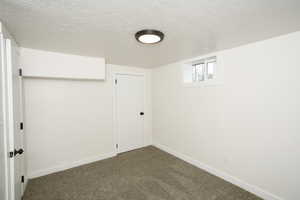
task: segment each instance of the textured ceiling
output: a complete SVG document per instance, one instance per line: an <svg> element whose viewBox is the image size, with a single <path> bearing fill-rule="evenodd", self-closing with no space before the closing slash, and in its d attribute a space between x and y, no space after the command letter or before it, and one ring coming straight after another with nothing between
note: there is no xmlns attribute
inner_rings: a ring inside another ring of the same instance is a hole
<svg viewBox="0 0 300 200"><path fill-rule="evenodd" d="M108 63L146 67L152 67L196 56L214 51L233 47L283 34L300 30L300 0L295 0L0 0L0 18L17 39L21 46L26 47L81 55L106 57ZM134 33L145 28L157 29L165 32L165 38L162 43L155 45L142 45L135 41Z"/></svg>

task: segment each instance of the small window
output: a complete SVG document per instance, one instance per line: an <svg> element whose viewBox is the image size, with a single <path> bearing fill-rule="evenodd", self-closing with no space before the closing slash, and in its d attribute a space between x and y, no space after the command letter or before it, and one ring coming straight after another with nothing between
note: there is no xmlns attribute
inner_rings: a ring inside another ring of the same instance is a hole
<svg viewBox="0 0 300 200"><path fill-rule="evenodd" d="M205 64L203 63L199 63L194 65L193 66L193 80L194 82L199 81L204 81L205 79Z"/></svg>
<svg viewBox="0 0 300 200"><path fill-rule="evenodd" d="M215 61L211 61L207 62L206 67L207 65L206 75L207 79L212 79L214 78L215 70L216 61L214 60Z"/></svg>
<svg viewBox="0 0 300 200"><path fill-rule="evenodd" d="M184 83L201 83L208 82L211 80L215 79L216 75L216 71L217 63L216 57L211 57L209 58L203 59L189 63L185 64L184 68L184 72L183 76L184 80Z"/></svg>

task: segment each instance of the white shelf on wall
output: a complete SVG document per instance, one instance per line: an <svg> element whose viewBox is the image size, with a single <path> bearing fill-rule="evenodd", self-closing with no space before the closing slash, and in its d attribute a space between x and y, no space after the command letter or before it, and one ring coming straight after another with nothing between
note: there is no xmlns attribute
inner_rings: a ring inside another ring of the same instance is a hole
<svg viewBox="0 0 300 200"><path fill-rule="evenodd" d="M105 80L106 74L105 59L103 58L88 57L51 52L44 51L31 49L21 48L21 63L24 77L39 78L65 79L93 80Z"/></svg>

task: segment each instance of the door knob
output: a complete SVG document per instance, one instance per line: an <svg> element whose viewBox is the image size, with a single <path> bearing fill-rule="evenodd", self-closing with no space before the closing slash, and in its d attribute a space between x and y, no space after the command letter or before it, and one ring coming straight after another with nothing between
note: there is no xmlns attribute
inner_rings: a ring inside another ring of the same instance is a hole
<svg viewBox="0 0 300 200"><path fill-rule="evenodd" d="M24 150L20 148L21 149L17 150L15 148L14 152L14 156L18 155L16 154L21 154L19 155L23 154Z"/></svg>
<svg viewBox="0 0 300 200"><path fill-rule="evenodd" d="M144 112L140 112L140 115L144 115Z"/></svg>

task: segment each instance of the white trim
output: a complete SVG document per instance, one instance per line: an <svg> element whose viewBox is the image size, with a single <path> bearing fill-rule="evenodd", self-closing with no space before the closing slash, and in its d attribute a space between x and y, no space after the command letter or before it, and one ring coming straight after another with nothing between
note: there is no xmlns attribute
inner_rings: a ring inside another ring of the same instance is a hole
<svg viewBox="0 0 300 200"><path fill-rule="evenodd" d="M102 160L116 156L116 153L114 152L110 152L112 153L109 153L97 156L90 157L85 159L72 162L66 163L48 168L39 170L33 172L29 172L28 174L28 178L30 179L35 178L42 176L65 170L76 167L87 164Z"/></svg>
<svg viewBox="0 0 300 200"><path fill-rule="evenodd" d="M7 74L6 73L6 58L5 54L6 54L5 44L5 40L3 35L0 30L0 64L1 74L1 78L2 102L2 115L3 121L1 121L1 125L3 130L3 140L4 144L3 148L4 152L8 152L9 150L8 137L8 131L7 110L7 92L6 83L7 85L6 78ZM4 176L5 180L4 179L5 185L5 189L4 200L8 200L9 196L9 158L6 156L4 156L4 172L5 172ZM2 29L1 25L2 26L0 21L0 27Z"/></svg>
<svg viewBox="0 0 300 200"><path fill-rule="evenodd" d="M20 163L21 167L21 175L25 176L24 177L24 182L25 183L21 184L21 194L23 197L27 184L27 177L25 169L25 157L27 154L27 150L25 147L25 139L24 120L24 110L23 85L23 77L21 76L19 76L19 89L20 107L20 123L23 123L23 128L20 132L21 143L21 147L24 151L20 159L21 159ZM21 66L18 70L22 70ZM19 53L19 57L20 59L20 55Z"/></svg>
<svg viewBox="0 0 300 200"><path fill-rule="evenodd" d="M98 81L102 82L106 80L105 79L99 78L90 78L86 77L88 78L74 77L62 77L56 76L58 77L43 75L28 75L24 74L23 77L23 78L36 79L44 79L61 80L73 80L77 81L75 80L82 81Z"/></svg>
<svg viewBox="0 0 300 200"><path fill-rule="evenodd" d="M254 185L249 184L242 180L226 173L226 172L221 171L203 163L188 156L178 152L164 145L156 143L154 143L154 146L170 154L187 162L210 173L225 180L258 196L266 200L283 200L283 199Z"/></svg>
<svg viewBox="0 0 300 200"><path fill-rule="evenodd" d="M117 124L116 107L116 91L115 78L116 76L113 72L112 77L112 81L111 79L113 94L113 104L112 108L113 114L112 112L113 116L113 142L114 140L113 145L113 149L115 150L115 154L118 154L118 148L115 146L118 144L117 129Z"/></svg>
<svg viewBox="0 0 300 200"><path fill-rule="evenodd" d="M113 127L114 143L114 147L116 154L121 153L120 151L119 153L119 148L116 148L116 146L119 142L118 139L118 133L117 129L118 125L117 119L116 100L116 92L117 86L116 88L115 80L117 75L126 75L139 76L143 76L144 78L144 111L146 108L146 89L147 91L146 84L146 73L142 72L135 72L117 71L113 71L112 74L113 95ZM143 123L143 142L144 144L140 147L137 148L141 148L147 146L145 138L146 134L146 120L144 120Z"/></svg>
<svg viewBox="0 0 300 200"><path fill-rule="evenodd" d="M13 74L12 63L12 47L10 38L5 40L6 50L6 59L7 79L7 104L8 110L7 108L8 120L8 133L9 147L9 151L14 151L14 127L13 98L13 84L12 86L13 81L12 74ZM9 180L10 186L10 190L9 192L11 196L11 199L15 199L15 174L14 159L9 159L10 167L9 172L10 182Z"/></svg>
<svg viewBox="0 0 300 200"><path fill-rule="evenodd" d="M116 75L126 75L141 76L146 76L146 73L140 72L133 72L119 71L115 71L111 73L115 76Z"/></svg>

